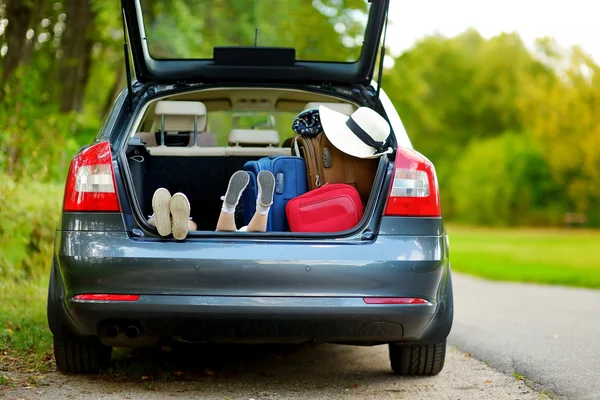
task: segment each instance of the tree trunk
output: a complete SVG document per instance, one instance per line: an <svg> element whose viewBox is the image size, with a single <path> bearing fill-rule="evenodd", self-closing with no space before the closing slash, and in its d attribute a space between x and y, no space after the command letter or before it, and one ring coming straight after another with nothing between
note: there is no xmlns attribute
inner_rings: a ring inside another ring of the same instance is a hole
<svg viewBox="0 0 600 400"><path fill-rule="evenodd" d="M91 8L90 0L65 0L67 18L66 25L62 40L62 46L63 54L58 74L61 87L60 100L60 111L66 113L72 111L81 112L83 105L83 99L91 65L93 41L91 38L95 13Z"/></svg>
<svg viewBox="0 0 600 400"><path fill-rule="evenodd" d="M36 25L40 23L44 16L46 9L46 1L42 1L40 0L36 6L34 11L33 16L30 22L30 28L37 29ZM37 42L35 36L34 39L26 41L22 53L22 58L21 63L26 65L30 64L33 56L35 43Z"/></svg>
<svg viewBox="0 0 600 400"><path fill-rule="evenodd" d="M34 17L43 9L45 1L41 1L36 2L32 0L9 0L6 5L6 18L9 22L4 35L6 40L8 51L3 60L3 83L7 81L22 61L26 53L27 45L26 32L30 29L34 22Z"/></svg>
<svg viewBox="0 0 600 400"><path fill-rule="evenodd" d="M83 56L81 62L82 64L80 78L77 86L78 88L76 95L73 101L73 110L80 112L83 108L84 103L85 91L89 78L92 65L92 52L94 41L89 38L87 38L85 43Z"/></svg>

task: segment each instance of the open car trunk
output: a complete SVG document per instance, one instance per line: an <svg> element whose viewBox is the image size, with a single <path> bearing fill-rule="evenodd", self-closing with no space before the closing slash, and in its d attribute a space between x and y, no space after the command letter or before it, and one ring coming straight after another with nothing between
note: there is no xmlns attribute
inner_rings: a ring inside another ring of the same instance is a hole
<svg viewBox="0 0 600 400"><path fill-rule="evenodd" d="M235 172L242 169L247 161L261 159L261 155L211 155L191 156L169 155L152 155L143 143L133 138L127 148L126 156L137 204L130 204L135 213L138 209L140 219L147 220L152 213L152 196L157 188L167 188L171 194L182 191L188 198L191 205L191 217L198 226L198 230L189 232L188 238L215 232L222 204L221 196L225 194L230 177ZM373 213L378 201L385 201L385 194L382 199L378 194L382 189L388 163L387 157L382 157L372 188L373 195L365 202L365 213L362 221L350 231L334 232L329 234L317 233L309 234L316 236L346 236L369 222L375 222L372 218L379 219ZM235 215L238 229L245 225L242 199L240 200ZM269 232L269 235L288 236L296 236L299 234L290 232ZM154 231L150 226L146 226L147 230Z"/></svg>
<svg viewBox="0 0 600 400"><path fill-rule="evenodd" d="M136 195L140 209L145 217L152 215L152 197L155 190L162 187L167 189L172 194L182 191L188 198L191 205L191 217L198 226L198 231L215 231L222 203L221 197L225 194L230 176L238 170L242 169L246 161L259 159L261 156L228 156L219 154L195 156L161 155L151 155L143 144L133 144L128 146L127 158L134 182ZM236 224L240 227L244 225L241 203L236 212Z"/></svg>
<svg viewBox="0 0 600 400"><path fill-rule="evenodd" d="M205 237L209 235L260 235L260 232L215 232L223 201L230 178L236 171L243 170L246 163L268 157L293 156L292 145L293 132L290 126L301 110L316 108L320 103L350 116L361 104L322 93L289 88L257 88L231 87L176 93L149 101L140 108L135 127L130 131L121 161L125 161L130 174L125 174L125 182L130 192L130 207L140 227L147 232L143 237L160 237L155 229L146 222L153 213L152 198L156 189L165 188L172 194L180 192L186 195L191 205L191 218L197 225L197 231L190 231L188 237ZM385 156L373 160L369 182L361 188L361 203L364 208L363 219L352 228L343 231L290 233L288 229L273 229L261 234L272 237L358 237L364 229L373 231L381 216L389 186L387 180L389 159ZM243 195L235 212L237 230L248 224L248 211L244 220ZM285 192L285 202L296 196Z"/></svg>

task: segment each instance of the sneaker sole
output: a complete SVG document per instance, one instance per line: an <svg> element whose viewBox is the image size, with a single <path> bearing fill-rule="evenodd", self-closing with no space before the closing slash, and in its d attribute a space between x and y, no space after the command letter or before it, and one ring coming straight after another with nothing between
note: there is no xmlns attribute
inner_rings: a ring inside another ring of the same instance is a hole
<svg viewBox="0 0 600 400"><path fill-rule="evenodd" d="M185 239L188 233L188 223L191 209L190 204L186 196L181 193L177 193L171 198L170 205L170 210L172 217L172 230L174 238L178 240L182 240Z"/></svg>
<svg viewBox="0 0 600 400"><path fill-rule="evenodd" d="M236 206L239 201L242 192L247 186L249 182L249 176L247 172L243 171L238 171L232 175L229 182L224 201L226 206L232 208Z"/></svg>
<svg viewBox="0 0 600 400"><path fill-rule="evenodd" d="M266 207L271 206L273 202L275 182L275 178L271 171L263 170L259 172L257 177L257 181L259 192L259 196L258 201L261 206Z"/></svg>
<svg viewBox="0 0 600 400"><path fill-rule="evenodd" d="M167 189L161 188L157 189L153 196L152 200L152 204L156 226L156 227L160 236L168 236L171 232L171 222L169 206L171 199L170 193Z"/></svg>

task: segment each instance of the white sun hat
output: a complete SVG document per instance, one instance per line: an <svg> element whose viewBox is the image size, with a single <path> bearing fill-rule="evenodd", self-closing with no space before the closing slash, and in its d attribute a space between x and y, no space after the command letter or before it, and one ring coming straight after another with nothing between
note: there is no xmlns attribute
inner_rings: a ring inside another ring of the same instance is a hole
<svg viewBox="0 0 600 400"><path fill-rule="evenodd" d="M341 151L352 156L360 158L376 158L392 151L388 144L388 140L391 131L389 123L379 114L375 110L365 107L358 108L353 114L349 116L331 109L320 104L319 109L319 115L323 131L331 143Z"/></svg>

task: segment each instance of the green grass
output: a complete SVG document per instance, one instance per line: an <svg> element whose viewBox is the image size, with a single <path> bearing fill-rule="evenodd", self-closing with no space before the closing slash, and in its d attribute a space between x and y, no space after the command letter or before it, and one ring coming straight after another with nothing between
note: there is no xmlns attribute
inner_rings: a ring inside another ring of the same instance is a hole
<svg viewBox="0 0 600 400"><path fill-rule="evenodd" d="M513 375L516 380L524 380L524 376L520 374L515 371L513 371Z"/></svg>
<svg viewBox="0 0 600 400"><path fill-rule="evenodd" d="M0 280L0 371L46 372L53 367L52 348L52 337L47 325L46 314L47 278L33 281L22 281L18 283L11 279Z"/></svg>
<svg viewBox="0 0 600 400"><path fill-rule="evenodd" d="M514 281L596 288L600 288L600 230L519 228L505 229L479 228L450 225L447 228L450 240L450 259L453 270L496 280Z"/></svg>

